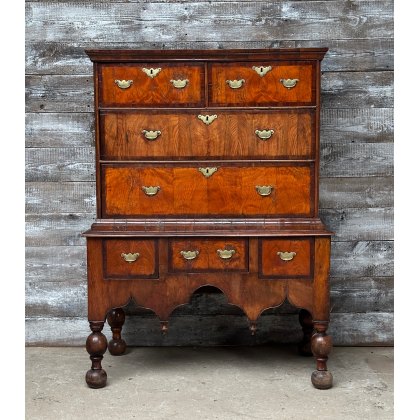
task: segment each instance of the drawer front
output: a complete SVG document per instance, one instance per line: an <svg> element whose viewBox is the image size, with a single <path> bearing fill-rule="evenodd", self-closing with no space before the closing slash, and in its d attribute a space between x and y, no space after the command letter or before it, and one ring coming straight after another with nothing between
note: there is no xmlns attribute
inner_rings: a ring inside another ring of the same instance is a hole
<svg viewBox="0 0 420 420"><path fill-rule="evenodd" d="M166 63L151 63L144 64L140 63L135 65L102 65L100 71L100 87L99 100L100 106L127 106L131 105L144 106L172 106L176 105L203 106L204 102L204 65L177 64L173 65ZM151 68L162 69L154 77L150 77L143 69L150 71Z"/></svg>
<svg viewBox="0 0 420 420"><path fill-rule="evenodd" d="M263 239L259 241L259 277L274 278L282 277L289 278L311 278L313 269L313 239L308 239L293 238L289 239Z"/></svg>
<svg viewBox="0 0 420 420"><path fill-rule="evenodd" d="M235 216L240 217L251 216L305 216L310 217L314 211L311 205L313 194L313 164L280 164L276 166L223 166L220 162L210 165L208 161L193 167L162 165L158 166L129 164L123 165L102 164L103 189L102 194L102 217L183 216L211 216L216 217Z"/></svg>
<svg viewBox="0 0 420 420"><path fill-rule="evenodd" d="M187 272L237 271L248 271L248 240L233 240L229 238L221 239L183 239L169 240L169 271L176 272L180 271Z"/></svg>
<svg viewBox="0 0 420 420"><path fill-rule="evenodd" d="M158 252L157 241L152 239L138 240L133 240L107 239L103 241L104 277L107 279L120 279L143 278L158 278Z"/></svg>
<svg viewBox="0 0 420 420"><path fill-rule="evenodd" d="M210 64L210 92L209 102L210 106L242 105L265 106L306 105L316 104L315 87L315 64L311 63L302 64L270 62L270 63L251 63L220 63ZM261 76L257 70L263 67L271 68L266 74Z"/></svg>
<svg viewBox="0 0 420 420"><path fill-rule="evenodd" d="M245 112L218 111L213 109L204 111L164 112L102 112L101 117L102 145L102 159L112 160L149 159L175 159L201 157L241 159L255 158L262 159L312 158L314 153L315 133L315 110L281 110L273 112ZM199 115L217 115L211 124L207 124L198 118Z"/></svg>

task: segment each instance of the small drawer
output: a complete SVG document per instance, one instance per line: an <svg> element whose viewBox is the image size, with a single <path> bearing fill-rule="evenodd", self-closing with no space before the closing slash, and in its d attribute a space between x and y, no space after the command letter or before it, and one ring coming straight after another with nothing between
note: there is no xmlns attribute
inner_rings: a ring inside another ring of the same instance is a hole
<svg viewBox="0 0 420 420"><path fill-rule="evenodd" d="M250 63L220 63L210 64L210 91L209 106L279 106L302 105L313 105L316 101L316 83L315 79L316 71L314 63L292 63L284 62Z"/></svg>
<svg viewBox="0 0 420 420"><path fill-rule="evenodd" d="M145 107L152 106L172 106L176 105L193 106L204 106L204 65L198 64L179 63L175 65L166 63L141 63L134 65L102 65L99 74L99 106L141 106Z"/></svg>
<svg viewBox="0 0 420 420"><path fill-rule="evenodd" d="M104 279L115 279L158 278L159 274L158 265L158 252L157 241L152 239L138 240L112 239L107 239L103 241L104 275Z"/></svg>
<svg viewBox="0 0 420 420"><path fill-rule="evenodd" d="M231 271L248 272L248 240L234 240L224 238L222 239L179 239L169 240L169 271L176 272L202 272L225 271Z"/></svg>
<svg viewBox="0 0 420 420"><path fill-rule="evenodd" d="M262 239L259 243L259 277L266 278L311 278L313 270L313 239L301 238L291 238L289 239Z"/></svg>

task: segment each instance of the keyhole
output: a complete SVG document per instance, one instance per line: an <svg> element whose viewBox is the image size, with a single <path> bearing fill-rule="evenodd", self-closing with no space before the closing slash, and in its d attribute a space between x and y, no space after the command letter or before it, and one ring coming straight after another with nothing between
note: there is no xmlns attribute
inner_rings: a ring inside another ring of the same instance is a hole
<svg viewBox="0 0 420 420"><path fill-rule="evenodd" d="M209 116L206 116L206 120L208 123L209 120Z"/></svg>
<svg viewBox="0 0 420 420"><path fill-rule="evenodd" d="M153 75L154 70L152 68L150 71L151 75Z"/></svg>
<svg viewBox="0 0 420 420"><path fill-rule="evenodd" d="M209 169L206 169L206 173L208 176L209 173Z"/></svg>

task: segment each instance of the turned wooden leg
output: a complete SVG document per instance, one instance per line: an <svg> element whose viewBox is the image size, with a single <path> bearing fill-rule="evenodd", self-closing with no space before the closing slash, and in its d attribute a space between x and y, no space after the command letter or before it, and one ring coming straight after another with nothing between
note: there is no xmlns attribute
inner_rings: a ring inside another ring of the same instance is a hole
<svg viewBox="0 0 420 420"><path fill-rule="evenodd" d="M313 333L314 327L313 329L313 324L312 315L306 309L301 309L299 313L299 322L302 328L303 333L303 337L301 341L298 346L299 353L304 356L312 356L313 354L311 350L311 340Z"/></svg>
<svg viewBox="0 0 420 420"><path fill-rule="evenodd" d="M125 321L125 314L122 308L117 308L112 310L108 313L107 320L109 325L110 325L112 333L112 338L108 345L108 349L110 353L115 356L121 355L125 352L126 348L126 343L121 337L121 333L122 327Z"/></svg>
<svg viewBox="0 0 420 420"><path fill-rule="evenodd" d="M103 388L106 384L107 376L106 371L102 369L101 362L103 358L103 354L106 352L107 346L107 340L104 334L101 332L105 322L90 322L90 328L92 332L88 337L86 343L86 349L90 356L92 363L91 369L86 374L85 379L89 387L94 388Z"/></svg>
<svg viewBox="0 0 420 420"><path fill-rule="evenodd" d="M317 370L312 373L311 380L315 388L322 389L328 389L332 387L333 378L331 373L327 369L327 364L328 356L332 348L332 340L330 336L325 333L328 327L328 322L317 323L315 320L314 325L315 332L311 340L311 346L313 354L315 357Z"/></svg>

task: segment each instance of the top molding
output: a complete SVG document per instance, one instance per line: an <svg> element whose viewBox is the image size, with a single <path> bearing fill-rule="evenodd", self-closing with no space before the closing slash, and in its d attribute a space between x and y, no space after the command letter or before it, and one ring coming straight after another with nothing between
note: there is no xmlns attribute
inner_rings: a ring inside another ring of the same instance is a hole
<svg viewBox="0 0 420 420"><path fill-rule="evenodd" d="M207 50L146 50L124 49L103 49L99 50L93 49L84 50L92 62L158 62L163 60L182 61L188 60L189 61L238 61L273 60L277 59L282 60L322 60L329 48L271 48L267 49L229 49Z"/></svg>

